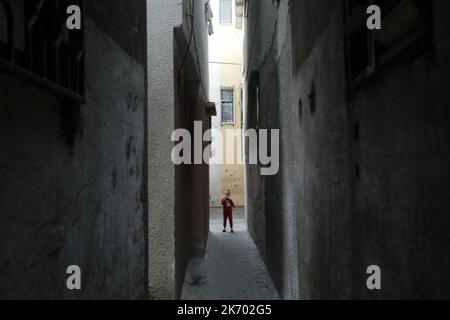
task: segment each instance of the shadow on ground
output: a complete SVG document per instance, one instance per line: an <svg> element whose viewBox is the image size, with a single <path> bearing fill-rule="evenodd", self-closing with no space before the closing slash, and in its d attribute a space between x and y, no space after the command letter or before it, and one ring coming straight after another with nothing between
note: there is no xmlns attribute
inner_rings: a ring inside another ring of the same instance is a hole
<svg viewBox="0 0 450 320"><path fill-rule="evenodd" d="M205 259L191 259L186 274L181 300L274 300L280 298L272 282L264 264L247 230L243 213L243 208L238 208L235 212L234 227L235 233L223 233L221 209L211 208L211 216L209 240Z"/></svg>

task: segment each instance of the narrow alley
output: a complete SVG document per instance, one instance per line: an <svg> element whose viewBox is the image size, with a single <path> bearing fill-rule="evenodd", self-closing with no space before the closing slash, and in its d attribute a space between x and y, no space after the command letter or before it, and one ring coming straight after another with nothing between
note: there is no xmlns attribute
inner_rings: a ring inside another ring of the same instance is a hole
<svg viewBox="0 0 450 320"><path fill-rule="evenodd" d="M258 300L347 300L450 299L450 0L0 0L0 299L61 300ZM233 216L235 233L230 231Z"/></svg>
<svg viewBox="0 0 450 320"><path fill-rule="evenodd" d="M245 222L243 208L239 208L235 218L235 234L222 232L222 215L220 209L212 209L212 213L209 238L205 258L192 259L188 266L182 296L182 300L278 300L279 296L253 241L248 233Z"/></svg>

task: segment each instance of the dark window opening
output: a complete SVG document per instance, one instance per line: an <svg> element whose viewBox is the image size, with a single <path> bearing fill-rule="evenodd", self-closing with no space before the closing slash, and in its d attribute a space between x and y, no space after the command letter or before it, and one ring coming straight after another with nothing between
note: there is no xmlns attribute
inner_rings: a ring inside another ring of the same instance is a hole
<svg viewBox="0 0 450 320"><path fill-rule="evenodd" d="M0 68L11 73L50 89L55 93L65 98L82 102L84 98L84 26L79 30L68 30L66 26L67 15L66 10L71 5L78 5L82 11L82 22L84 18L84 0L5 0L0 3L0 17L6 17L6 22L0 20Z"/></svg>

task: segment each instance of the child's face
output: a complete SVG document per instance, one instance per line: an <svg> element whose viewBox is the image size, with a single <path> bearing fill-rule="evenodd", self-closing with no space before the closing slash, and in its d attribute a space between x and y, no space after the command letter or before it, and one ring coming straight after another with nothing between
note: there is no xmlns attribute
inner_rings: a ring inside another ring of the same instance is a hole
<svg viewBox="0 0 450 320"><path fill-rule="evenodd" d="M224 194L226 199L228 199L230 195L229 193L226 193Z"/></svg>

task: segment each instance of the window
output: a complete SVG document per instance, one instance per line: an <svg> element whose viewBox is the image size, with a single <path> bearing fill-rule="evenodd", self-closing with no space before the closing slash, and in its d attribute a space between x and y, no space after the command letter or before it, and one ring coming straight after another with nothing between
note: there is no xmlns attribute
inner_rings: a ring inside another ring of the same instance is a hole
<svg viewBox="0 0 450 320"><path fill-rule="evenodd" d="M231 24L232 22L232 0L220 0L220 9L219 7L220 13L219 11L220 17L220 23L223 24Z"/></svg>
<svg viewBox="0 0 450 320"><path fill-rule="evenodd" d="M431 46L429 42L430 37L429 32L429 1L425 0L345 0L348 74L351 89L357 87L378 70L385 66L396 58L403 56L413 58ZM368 30L366 24L368 16L366 12L367 8L371 3L380 6L382 14L382 30Z"/></svg>
<svg viewBox="0 0 450 320"><path fill-rule="evenodd" d="M68 30L65 26L67 17L66 10L69 5L78 5L84 11L84 0L44 0L38 1L6 0L0 2L0 68L8 72L39 84L66 98L83 101L84 91L84 30Z"/></svg>
<svg viewBox="0 0 450 320"><path fill-rule="evenodd" d="M222 89L221 94L221 122L224 124L230 124L234 123L234 94L233 89Z"/></svg>

